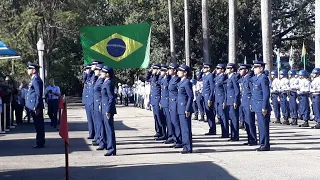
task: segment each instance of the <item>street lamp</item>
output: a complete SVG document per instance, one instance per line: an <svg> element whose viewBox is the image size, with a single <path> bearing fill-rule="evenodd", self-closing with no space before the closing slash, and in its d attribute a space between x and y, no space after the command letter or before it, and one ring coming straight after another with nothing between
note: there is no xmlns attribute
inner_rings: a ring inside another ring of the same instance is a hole
<svg viewBox="0 0 320 180"><path fill-rule="evenodd" d="M45 80L44 82L44 62L43 58L44 54L44 48L45 46L43 40L42 41L41 37L37 43L37 47L39 59L39 64L40 68L39 70L41 80L42 79L44 85ZM43 87L44 89L44 86Z"/></svg>

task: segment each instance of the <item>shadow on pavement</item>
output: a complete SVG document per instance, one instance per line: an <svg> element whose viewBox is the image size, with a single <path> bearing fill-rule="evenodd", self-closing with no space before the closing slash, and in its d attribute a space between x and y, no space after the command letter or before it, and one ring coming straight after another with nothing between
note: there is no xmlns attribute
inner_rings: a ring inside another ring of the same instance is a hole
<svg viewBox="0 0 320 180"><path fill-rule="evenodd" d="M13 129L9 132L7 134L27 133L35 133L35 129L33 123L27 124L29 123L24 123L26 124L20 124L14 129ZM86 122L76 121L68 122L69 132L74 131L88 131L88 125ZM117 120L114 122L115 128L117 131L126 130L137 130L136 128L132 128L125 125L122 120ZM45 123L45 132L57 132L58 134L58 130L52 127L50 127L49 123Z"/></svg>
<svg viewBox="0 0 320 180"><path fill-rule="evenodd" d="M77 167L70 167L70 180L87 180L91 179L116 180L184 180L236 180L236 178L231 175L223 168L211 162L198 162L194 163L169 164L155 165L136 165L124 167L110 166L99 166ZM64 167L59 168L39 169L23 170L4 172L0 172L0 179L13 180L21 179L26 180L41 180L45 178L47 180L60 180L65 179L64 174Z"/></svg>
<svg viewBox="0 0 320 180"><path fill-rule="evenodd" d="M45 148L39 149L33 149L32 146L36 143L35 139L23 139L1 140L0 142L0 146L1 148L0 153L0 157L9 156L16 156L37 155L59 154L64 154L64 141L60 138L53 138L55 139L49 138L51 139L46 139L46 143ZM70 153L78 151L90 151L90 150L85 139L81 138L70 138L70 146L69 151Z"/></svg>

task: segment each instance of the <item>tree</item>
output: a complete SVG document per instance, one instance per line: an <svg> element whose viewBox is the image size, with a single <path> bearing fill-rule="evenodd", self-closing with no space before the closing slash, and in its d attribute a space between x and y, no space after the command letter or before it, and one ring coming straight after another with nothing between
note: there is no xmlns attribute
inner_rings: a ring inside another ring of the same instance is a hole
<svg viewBox="0 0 320 180"><path fill-rule="evenodd" d="M46 51L46 64L49 69L48 78L54 77L64 93L70 94L81 94L81 69L83 62L81 45L79 37L79 28L86 26L104 26L146 22L152 22L151 48L150 63L168 63L172 56L170 42L170 34L169 1L150 0L141 2L128 0L77 0L61 1L57 0L49 1L26 0L22 1L2 0L0 4L0 11L5 13L0 13L0 39L19 52L23 57L22 61L14 61L15 75L21 79L27 79L25 66L27 61L37 61L36 43L39 37L45 37ZM194 67L202 64L206 59L214 65L228 62L228 34L229 30L228 21L228 1L222 0L204 0L200 1L188 1L189 23L190 65ZM308 68L313 67L314 57L314 29L315 25L314 6L314 0L273 0L271 4L272 36L272 42L283 50L289 52L291 44L294 48L294 55L297 68L303 65L300 62L301 48L304 40L307 50ZM237 29L236 56L243 60L246 55L249 64L254 58L255 54L262 55L262 44L261 0L237 0L237 15L235 19L235 29ZM174 22L175 54L177 63L185 63L185 26L184 1L171 1L172 22ZM145 73L145 69L127 69L125 70L116 70L117 82L131 84ZM0 68L3 73L10 74L11 62L1 61ZM207 6L207 35L203 25L205 18L205 6ZM208 57L203 49L208 49ZM208 42L208 48L204 45Z"/></svg>

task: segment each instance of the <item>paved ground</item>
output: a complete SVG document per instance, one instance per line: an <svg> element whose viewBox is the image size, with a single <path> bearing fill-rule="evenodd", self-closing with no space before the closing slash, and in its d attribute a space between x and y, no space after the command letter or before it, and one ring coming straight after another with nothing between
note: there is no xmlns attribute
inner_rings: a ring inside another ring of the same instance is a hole
<svg viewBox="0 0 320 180"><path fill-rule="evenodd" d="M94 147L90 145L90 141L86 140L87 134L87 126L83 107L76 105L71 105L68 111L70 134L70 180L89 180L93 179L114 180L124 180L128 179L139 180L205 180L244 179L275 180L288 179L292 180L301 179L305 180L312 179L316 180L320 179L319 167L320 163L320 131L307 128L302 128L279 125L271 125L271 134L272 152L255 152L253 147L249 147L241 145L245 140L245 132L241 131L241 142L227 142L217 136L206 137L202 135L207 131L207 124L193 121L194 154L182 155L176 150L153 140L154 126L151 112L133 107L118 107L118 115L116 115L117 156L111 157L103 157L104 152L96 151ZM44 149L31 149L35 136L33 126L26 124L16 128L6 135L0 135L0 180L43 180L60 180L64 179L64 147L63 141L55 130L48 127L46 135L48 146Z"/></svg>

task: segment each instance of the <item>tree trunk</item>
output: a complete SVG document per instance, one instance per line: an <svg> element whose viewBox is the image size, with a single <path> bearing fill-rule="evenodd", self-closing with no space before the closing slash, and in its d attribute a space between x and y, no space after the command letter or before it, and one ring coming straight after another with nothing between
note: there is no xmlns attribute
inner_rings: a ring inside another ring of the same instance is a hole
<svg viewBox="0 0 320 180"><path fill-rule="evenodd" d="M229 0L229 47L228 51L229 63L235 63L237 62L236 51L236 18L237 0Z"/></svg>
<svg viewBox="0 0 320 180"><path fill-rule="evenodd" d="M203 38L203 59L205 63L209 63L210 61L209 41L208 21L208 1L206 0L202 0L202 20Z"/></svg>
<svg viewBox="0 0 320 180"><path fill-rule="evenodd" d="M315 3L315 67L320 68L320 0L316 0Z"/></svg>
<svg viewBox="0 0 320 180"><path fill-rule="evenodd" d="M170 45L171 61L172 63L176 63L177 62L176 60L175 43L175 32L173 19L172 12L172 0L168 0L168 4L169 18L170 35Z"/></svg>
<svg viewBox="0 0 320 180"><path fill-rule="evenodd" d="M185 59L186 65L190 66L190 48L189 33L190 35L189 30L189 8L188 1L190 0L184 0L184 7L185 23Z"/></svg>
<svg viewBox="0 0 320 180"><path fill-rule="evenodd" d="M266 69L270 71L273 69L273 65L272 48L272 35L271 37L272 31L271 11L271 0L261 0L261 11L262 33L263 53L263 61L268 64L266 64Z"/></svg>

